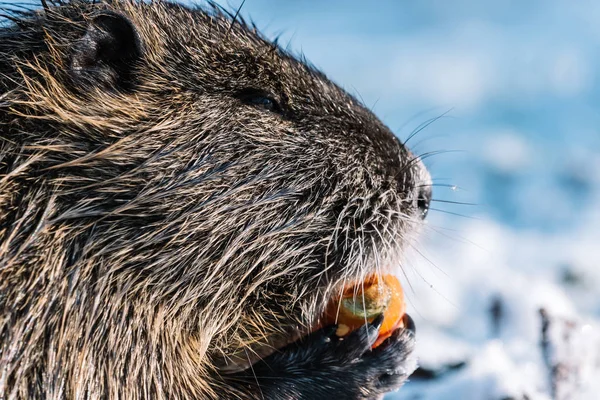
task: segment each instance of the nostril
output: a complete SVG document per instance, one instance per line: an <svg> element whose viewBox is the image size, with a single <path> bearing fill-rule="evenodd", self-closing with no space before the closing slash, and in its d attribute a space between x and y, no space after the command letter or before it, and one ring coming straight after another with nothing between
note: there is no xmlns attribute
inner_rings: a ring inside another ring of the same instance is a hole
<svg viewBox="0 0 600 400"><path fill-rule="evenodd" d="M427 216L430 206L432 195L431 185L425 185L418 188L417 205L419 212L420 217L423 219Z"/></svg>

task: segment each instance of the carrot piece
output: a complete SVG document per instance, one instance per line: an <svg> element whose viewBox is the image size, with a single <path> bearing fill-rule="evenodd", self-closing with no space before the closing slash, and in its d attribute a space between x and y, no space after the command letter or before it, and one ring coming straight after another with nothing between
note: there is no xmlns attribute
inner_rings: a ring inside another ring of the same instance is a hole
<svg viewBox="0 0 600 400"><path fill-rule="evenodd" d="M402 288L396 276L390 275L378 276L374 275L363 282L347 287L341 296L332 301L326 310L326 324L338 324L337 336L343 337L368 322L372 322L377 315L383 313L384 318L376 341L372 347L375 348L391 335L395 329L402 327L402 319L405 313L405 305Z"/></svg>

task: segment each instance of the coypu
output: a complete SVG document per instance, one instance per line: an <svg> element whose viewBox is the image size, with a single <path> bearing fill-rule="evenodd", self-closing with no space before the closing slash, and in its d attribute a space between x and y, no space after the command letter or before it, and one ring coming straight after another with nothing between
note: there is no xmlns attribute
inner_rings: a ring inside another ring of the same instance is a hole
<svg viewBox="0 0 600 400"><path fill-rule="evenodd" d="M382 319L363 326L343 339L337 338L331 326L319 327L319 320L328 300L350 281L361 281L398 263L404 248L421 225L431 199L430 178L422 163L370 111L313 67L261 36L252 25L214 6L194 9L166 2L64 0L46 3L37 10L5 11L0 38L0 398L84 398L319 399L331 396L342 399L371 399L400 386L414 368L412 327L401 329L374 350L369 349Z"/></svg>

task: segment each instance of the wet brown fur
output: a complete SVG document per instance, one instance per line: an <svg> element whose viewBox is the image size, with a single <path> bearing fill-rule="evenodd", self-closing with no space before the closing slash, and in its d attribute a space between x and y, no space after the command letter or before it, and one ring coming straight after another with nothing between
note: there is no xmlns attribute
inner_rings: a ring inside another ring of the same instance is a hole
<svg viewBox="0 0 600 400"><path fill-rule="evenodd" d="M229 383L214 366L224 358L280 333L307 332L317 321L327 299L345 283L383 269L387 261L397 259L418 223L415 189L428 181L422 166L367 109L321 74L256 34L250 26L215 8L193 11L167 3L103 2L98 4L74 1L14 16L18 21L0 29L0 398L245 398L255 391ZM125 15L137 29L143 53L133 66L133 78L120 86L115 75L102 76L101 83L73 76L72 56L89 23L101 9ZM269 92L283 107L279 113L268 112L240 101L248 88Z"/></svg>

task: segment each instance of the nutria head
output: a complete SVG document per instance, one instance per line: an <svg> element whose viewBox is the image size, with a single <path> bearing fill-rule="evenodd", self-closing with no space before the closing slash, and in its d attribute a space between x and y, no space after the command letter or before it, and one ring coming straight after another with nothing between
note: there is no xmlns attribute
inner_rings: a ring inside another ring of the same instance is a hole
<svg viewBox="0 0 600 400"><path fill-rule="evenodd" d="M70 1L33 12L13 13L16 22L0 27L0 360L0 398L11 393L37 395L119 395L208 396L215 391L211 383L225 363L235 367L240 349L261 353L261 348L308 333L318 322L328 300L348 283L395 266L426 213L431 195L429 177L422 164L367 108L312 67L265 39L250 25L217 9L191 9L168 3Z"/></svg>

